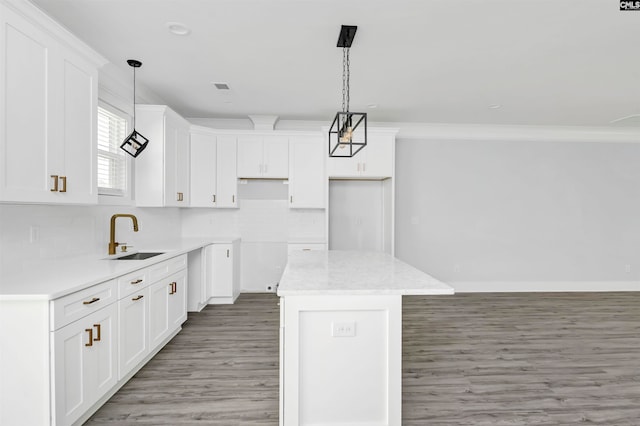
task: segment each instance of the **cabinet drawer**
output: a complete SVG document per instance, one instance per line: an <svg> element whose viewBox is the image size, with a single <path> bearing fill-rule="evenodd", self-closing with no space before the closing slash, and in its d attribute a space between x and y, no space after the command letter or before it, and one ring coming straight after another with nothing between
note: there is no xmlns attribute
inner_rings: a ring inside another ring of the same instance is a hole
<svg viewBox="0 0 640 426"><path fill-rule="evenodd" d="M117 300L117 285L115 280L111 280L51 301L51 311L50 330L53 331L94 312L104 307Z"/></svg>
<svg viewBox="0 0 640 426"><path fill-rule="evenodd" d="M187 267L187 256L188 255L184 254L167 260L155 265L153 265L148 268L149 272L149 282L154 283L161 279Z"/></svg>
<svg viewBox="0 0 640 426"><path fill-rule="evenodd" d="M120 299L134 293L134 292L139 291L151 283L149 276L149 268L145 268L126 275L122 276L117 279L118 285L118 299Z"/></svg>
<svg viewBox="0 0 640 426"><path fill-rule="evenodd" d="M290 254L301 251L315 251L322 250L320 251L326 250L326 244L322 243L288 243L288 254Z"/></svg>

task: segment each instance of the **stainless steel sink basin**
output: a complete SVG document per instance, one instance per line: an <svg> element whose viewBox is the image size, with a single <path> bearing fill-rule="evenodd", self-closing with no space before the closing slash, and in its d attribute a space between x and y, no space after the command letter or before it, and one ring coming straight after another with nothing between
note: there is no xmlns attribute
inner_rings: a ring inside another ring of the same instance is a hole
<svg viewBox="0 0 640 426"><path fill-rule="evenodd" d="M131 254L126 256L120 257L113 259L114 260L142 260L146 259L163 254L165 253L161 252L139 252L137 253Z"/></svg>

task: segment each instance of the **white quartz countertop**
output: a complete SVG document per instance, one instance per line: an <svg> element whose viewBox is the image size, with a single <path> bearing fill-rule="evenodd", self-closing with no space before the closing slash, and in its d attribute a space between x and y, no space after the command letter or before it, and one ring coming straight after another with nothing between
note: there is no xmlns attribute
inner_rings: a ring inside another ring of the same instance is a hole
<svg viewBox="0 0 640 426"><path fill-rule="evenodd" d="M52 300L97 284L191 251L216 243L229 243L238 239L237 237L222 238L191 238L168 241L147 246L141 249L115 255L87 255L78 257L34 260L29 266L29 270L9 275L0 274L0 301L9 300ZM113 259L137 252L163 252L163 254L144 260L115 260Z"/></svg>
<svg viewBox="0 0 640 426"><path fill-rule="evenodd" d="M307 251L291 254L278 287L278 296L329 295L439 295L454 294L454 288L415 268L387 254L374 252L346 251Z"/></svg>

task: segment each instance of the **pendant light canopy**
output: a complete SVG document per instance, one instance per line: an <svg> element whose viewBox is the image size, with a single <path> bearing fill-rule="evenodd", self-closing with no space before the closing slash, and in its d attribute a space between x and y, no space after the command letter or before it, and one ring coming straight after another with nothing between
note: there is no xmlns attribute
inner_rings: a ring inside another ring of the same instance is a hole
<svg viewBox="0 0 640 426"><path fill-rule="evenodd" d="M353 157L367 145L367 113L349 112L350 90L350 65L349 52L358 26L350 26L342 25L338 39L337 46L343 48L343 70L342 111L338 112L333 121L329 130L329 157Z"/></svg>
<svg viewBox="0 0 640 426"><path fill-rule="evenodd" d="M127 62L133 69L133 130L125 139L121 145L120 148L135 158L145 149L149 141L146 137L139 133L135 129L135 119L136 115L135 108L136 104L135 99L136 88L135 81L135 70L143 65L141 62L130 58Z"/></svg>

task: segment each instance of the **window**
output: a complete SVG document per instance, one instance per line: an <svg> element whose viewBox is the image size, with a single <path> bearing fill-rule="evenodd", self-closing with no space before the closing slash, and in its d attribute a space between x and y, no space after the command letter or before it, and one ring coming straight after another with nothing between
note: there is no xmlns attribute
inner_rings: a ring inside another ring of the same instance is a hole
<svg viewBox="0 0 640 426"><path fill-rule="evenodd" d="M128 121L124 113L117 114L114 109L98 106L98 140L97 171L98 193L101 195L122 196L127 196L127 159L124 152L118 147L127 135L127 127Z"/></svg>

